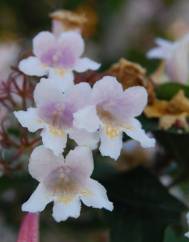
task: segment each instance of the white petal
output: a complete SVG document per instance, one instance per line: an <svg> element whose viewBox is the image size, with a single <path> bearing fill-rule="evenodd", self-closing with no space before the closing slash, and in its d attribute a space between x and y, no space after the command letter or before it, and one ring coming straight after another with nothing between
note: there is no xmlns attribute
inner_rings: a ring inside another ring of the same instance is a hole
<svg viewBox="0 0 189 242"><path fill-rule="evenodd" d="M45 177L47 177L51 171L59 167L63 164L64 164L64 160L63 157L59 157L55 156L53 152L50 150L41 145L41 146L36 147L33 151L30 157L29 166L29 172L33 178L38 179L36 180L41 181L45 179Z"/></svg>
<svg viewBox="0 0 189 242"><path fill-rule="evenodd" d="M80 57L84 51L84 41L80 33L76 31L66 31L68 32L63 32L60 36L58 41L62 46L62 47L66 48L71 49L75 57Z"/></svg>
<svg viewBox="0 0 189 242"><path fill-rule="evenodd" d="M36 56L40 57L42 55L47 51L53 47L56 47L56 42L55 38L53 34L47 31L43 31L39 33L34 37L33 42L33 52Z"/></svg>
<svg viewBox="0 0 189 242"><path fill-rule="evenodd" d="M65 203L55 202L53 208L53 218L58 222L67 220L69 217L78 218L80 214L81 207L81 203L78 197L75 197L71 202L67 203Z"/></svg>
<svg viewBox="0 0 189 242"><path fill-rule="evenodd" d="M52 200L52 198L42 183L40 183L36 189L30 197L22 206L22 211L25 211L33 213L40 212L44 210L47 204L51 202Z"/></svg>
<svg viewBox="0 0 189 242"><path fill-rule="evenodd" d="M187 232L183 235L188 238L189 238L189 232Z"/></svg>
<svg viewBox="0 0 189 242"><path fill-rule="evenodd" d="M100 64L90 59L85 57L86 58L81 58L79 59L74 67L74 70L78 72L84 72L88 70L97 70L100 66Z"/></svg>
<svg viewBox="0 0 189 242"><path fill-rule="evenodd" d="M136 87L131 87L125 90L124 93L124 100L125 106L124 104L126 116L129 118L135 117L140 115L143 111L145 107L147 104L148 96L147 92L145 88L140 86L134 86Z"/></svg>
<svg viewBox="0 0 189 242"><path fill-rule="evenodd" d="M92 149L96 149L97 148L97 144L99 140L99 136L97 132L93 133L87 132L86 130L82 129L74 129L69 132L69 137L74 140L77 144L83 146L87 146Z"/></svg>
<svg viewBox="0 0 189 242"><path fill-rule="evenodd" d="M104 208L110 211L114 210L113 209L113 204L108 199L106 190L101 184L96 181L92 179L89 179L85 188L81 194L81 199L84 204L89 207L100 208L98 209Z"/></svg>
<svg viewBox="0 0 189 242"><path fill-rule="evenodd" d="M117 160L120 155L120 154L122 147L122 131L118 136L111 138L109 138L105 133L103 129L101 132L100 130L100 138L101 142L99 150L103 156L109 156L114 159Z"/></svg>
<svg viewBox="0 0 189 242"><path fill-rule="evenodd" d="M122 95L123 93L123 89L122 85L118 82L116 78L111 76L104 76L103 78L95 83L93 87L92 96L92 102L96 104L104 101L111 100L115 98L116 99Z"/></svg>
<svg viewBox="0 0 189 242"><path fill-rule="evenodd" d="M153 147L155 144L155 140L154 138L150 138L145 132L142 128L140 122L136 119L132 119L125 125L129 126L123 130L127 135L140 143L142 147L146 148L151 147Z"/></svg>
<svg viewBox="0 0 189 242"><path fill-rule="evenodd" d="M38 84L36 86L34 92L34 99L37 106L44 105L42 104L48 103L51 101L63 102L63 95L61 91L57 89L55 85L51 79L42 78Z"/></svg>
<svg viewBox="0 0 189 242"><path fill-rule="evenodd" d="M35 108L28 108L28 110L26 111L15 111L14 114L15 116L23 127L28 128L28 129L30 132L34 132L44 127L43 123L40 120L37 113L37 109Z"/></svg>
<svg viewBox="0 0 189 242"><path fill-rule="evenodd" d="M185 84L189 79L189 72L188 68L189 64L189 50L188 43L180 42L172 52L170 56L166 61L166 70L169 77L172 81L176 81Z"/></svg>
<svg viewBox="0 0 189 242"><path fill-rule="evenodd" d="M89 103L92 90L89 84L85 82L84 82L76 85L69 90L65 93L65 105L69 106L74 108L74 112L85 107Z"/></svg>
<svg viewBox="0 0 189 242"><path fill-rule="evenodd" d="M37 57L31 57L33 56L29 57L20 61L19 65L19 69L24 73L31 76L42 76L48 73L48 68L43 65Z"/></svg>
<svg viewBox="0 0 189 242"><path fill-rule="evenodd" d="M83 176L84 177L88 177L92 174L94 167L94 163L92 154L91 150L87 147L78 146L73 150L70 151L65 159L66 164L70 167L74 168L74 170L80 172Z"/></svg>
<svg viewBox="0 0 189 242"><path fill-rule="evenodd" d="M49 127L45 127L41 133L42 141L45 147L51 149L54 153L54 154L58 156L63 152L65 147L66 147L67 139L67 133L62 134L60 133L58 134L56 133L60 131L58 130L54 130Z"/></svg>
<svg viewBox="0 0 189 242"><path fill-rule="evenodd" d="M73 122L75 127L79 129L84 129L88 131L89 132L95 132L99 128L100 122L100 121L97 115L96 111L96 107L94 106L89 106L87 107L82 109L75 113L74 114L74 122Z"/></svg>
<svg viewBox="0 0 189 242"><path fill-rule="evenodd" d="M56 71L58 70L51 69L49 73L49 81L53 83L54 87L58 89L60 91L64 92L70 89L74 86L74 76L72 71L68 71L61 73L61 71Z"/></svg>

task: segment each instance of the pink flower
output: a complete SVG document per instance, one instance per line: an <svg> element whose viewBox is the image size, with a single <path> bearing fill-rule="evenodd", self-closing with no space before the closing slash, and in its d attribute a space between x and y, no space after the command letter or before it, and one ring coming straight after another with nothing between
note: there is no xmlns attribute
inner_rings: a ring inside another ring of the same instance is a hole
<svg viewBox="0 0 189 242"><path fill-rule="evenodd" d="M87 100L90 100L91 89L88 83L81 83L74 86L68 91L63 94L55 87L52 79L41 79L40 83L38 83L35 89L34 94L34 99L36 104L36 108L30 108L26 111L20 111L14 112L16 117L23 127L27 127L30 132L35 132L40 129L42 129L41 133L43 144L48 148L52 150L57 155L61 154L67 143L67 138L68 134L73 139L80 145L86 145L93 149L97 147L96 146L98 141L98 135L95 133L90 133L83 129L78 129L73 126L73 116L75 112L87 105Z"/></svg>
<svg viewBox="0 0 189 242"><path fill-rule="evenodd" d="M143 147L149 147L154 146L155 140L147 136L141 126L141 124L135 117L139 116L143 111L147 103L147 94L146 90L142 87L138 86L129 88L124 91L120 83L115 78L110 76L106 76L101 79L94 84L89 105L80 110L74 114L74 123L75 127L79 128L84 129L89 132L95 132L99 129L100 138L101 142L100 149L102 155L109 156L115 159L119 157L122 146L122 136L123 132L135 140L139 141Z"/></svg>
<svg viewBox="0 0 189 242"><path fill-rule="evenodd" d="M52 151L40 145L39 147L35 148L31 155L29 163L29 171L32 176L39 181L39 185L31 196L28 201L23 204L22 209L24 211L35 212L39 212L43 211L48 203L54 202L53 209L53 217L57 222L64 221L71 217L75 218L79 217L81 208L81 201L87 206L97 208L103 208L112 211L113 207L112 203L108 199L105 188L99 183L90 177L94 168L93 159L91 151L86 147L76 147L75 149L70 151L65 159L61 156L58 157L54 155Z"/></svg>
<svg viewBox="0 0 189 242"><path fill-rule="evenodd" d="M189 33L182 38L175 42L173 42L161 39L156 39L156 43L158 46L154 48L147 53L148 58L154 58L161 59L165 61L166 69L166 73L170 79L172 81L181 83L185 84L188 82L189 78Z"/></svg>
<svg viewBox="0 0 189 242"><path fill-rule="evenodd" d="M48 75L53 78L55 83L56 87L64 91L73 85L73 81L74 79L73 75L73 71L83 72L89 69L94 70L98 69L100 65L86 57L82 58L81 56L84 51L84 41L80 34L80 33L74 31L64 32L58 37L56 37L50 32L45 31L39 33L33 40L33 52L35 56L29 57L21 61L19 65L20 70L24 72L25 74L39 76Z"/></svg>

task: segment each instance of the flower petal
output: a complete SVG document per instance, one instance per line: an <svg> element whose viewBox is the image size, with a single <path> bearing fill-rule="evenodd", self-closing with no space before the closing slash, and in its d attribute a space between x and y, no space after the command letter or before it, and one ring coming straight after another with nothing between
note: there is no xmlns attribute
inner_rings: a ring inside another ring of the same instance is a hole
<svg viewBox="0 0 189 242"><path fill-rule="evenodd" d="M131 119L127 124L127 126L130 128L126 128L123 130L128 136L137 141L140 142L141 146L145 148L152 147L155 145L155 139L153 138L148 137L144 130L142 128L140 122L136 119Z"/></svg>
<svg viewBox="0 0 189 242"><path fill-rule="evenodd" d="M31 213L39 212L43 211L45 209L46 205L52 201L52 198L42 183L40 183L36 189L30 197L22 206L22 211L33 212Z"/></svg>
<svg viewBox="0 0 189 242"><path fill-rule="evenodd" d="M48 127L45 127L41 133L42 141L45 147L51 149L54 153L55 155L59 156L63 151L66 146L67 140L67 133L64 133L60 130L54 130L53 127L51 131L51 127L47 126Z"/></svg>
<svg viewBox="0 0 189 242"><path fill-rule="evenodd" d="M84 82L85 83L80 83L74 86L69 90L65 93L65 105L72 107L75 111L84 107L85 107L90 100L91 92L92 91L90 86L89 84Z"/></svg>
<svg viewBox="0 0 189 242"><path fill-rule="evenodd" d="M122 131L118 136L110 138L109 138L104 131L103 129L100 133L100 138L101 142L99 150L103 156L109 156L114 159L117 160L120 155L120 154L122 147Z"/></svg>
<svg viewBox="0 0 189 242"><path fill-rule="evenodd" d="M34 92L34 99L37 106L39 106L47 103L50 101L56 102L55 101L59 102L63 102L63 95L61 91L57 89L54 83L53 84L53 80L49 79L42 78L38 84L36 86Z"/></svg>
<svg viewBox="0 0 189 242"><path fill-rule="evenodd" d="M60 91L64 92L70 89L74 86L74 76L72 72L73 71L69 71L63 72L52 69L51 69L49 73L49 81L53 83L54 87L58 89Z"/></svg>
<svg viewBox="0 0 189 242"><path fill-rule="evenodd" d="M19 69L25 74L32 76L42 76L48 73L48 68L43 65L37 57L30 56L32 57L29 57L20 61L19 65Z"/></svg>
<svg viewBox="0 0 189 242"><path fill-rule="evenodd" d="M47 177L51 171L59 167L63 164L64 164L64 160L63 157L59 157L55 156L53 152L50 150L41 145L41 146L36 147L33 151L30 157L29 166L29 173L30 173L32 177L39 181L41 181L45 179L45 177Z"/></svg>
<svg viewBox="0 0 189 242"><path fill-rule="evenodd" d="M103 78L95 83L93 87L92 96L92 102L95 104L97 104L104 101L110 100L114 98L118 98L121 94L122 96L123 90L122 85L118 82L116 78L111 76L104 76Z"/></svg>
<svg viewBox="0 0 189 242"><path fill-rule="evenodd" d="M57 46L56 45L56 41L55 36L51 33L47 31L43 31L39 33L34 37L33 42L33 52L37 57L41 57L44 53L53 47Z"/></svg>
<svg viewBox="0 0 189 242"><path fill-rule="evenodd" d="M84 72L88 70L97 70L100 66L100 64L90 59L85 57L86 58L81 58L79 59L74 67L74 70L78 72Z"/></svg>
<svg viewBox="0 0 189 242"><path fill-rule="evenodd" d="M81 193L81 199L84 204L89 207L100 208L98 209L104 208L110 211L114 210L113 209L113 204L108 199L106 189L98 182L92 179L89 179L85 188Z"/></svg>
<svg viewBox="0 0 189 242"><path fill-rule="evenodd" d="M124 104L126 116L128 118L132 118L138 116L142 113L144 109L147 104L148 95L146 90L144 87L138 86L134 86L136 87L131 87L125 90L124 93L124 100L125 106Z"/></svg>
<svg viewBox="0 0 189 242"><path fill-rule="evenodd" d="M100 121L97 115L96 111L96 107L94 106L89 106L87 107L82 109L75 113L74 114L74 122L73 122L75 127L79 129L84 129L88 131L89 132L95 132L99 128L100 122Z"/></svg>
<svg viewBox="0 0 189 242"><path fill-rule="evenodd" d="M69 217L78 218L80 214L81 207L81 203L78 197L75 197L72 201L68 203L56 202L54 203L53 210L53 218L58 222L64 221L68 219Z"/></svg>
<svg viewBox="0 0 189 242"><path fill-rule="evenodd" d="M74 129L69 132L69 137L74 140L77 144L83 146L87 146L91 149L95 149L97 148L97 144L99 140L99 136L97 132L95 133L87 132L86 130L82 129Z"/></svg>
<svg viewBox="0 0 189 242"><path fill-rule="evenodd" d="M14 114L15 116L23 127L28 128L28 129L30 132L34 132L44 127L43 123L40 120L38 116L36 108L28 108L28 110L26 111L15 111Z"/></svg>
<svg viewBox="0 0 189 242"><path fill-rule="evenodd" d="M87 147L83 147L79 146L72 150L70 151L65 159L66 164L70 165L68 166L76 169L73 170L78 170L83 176L84 177L88 177L92 174L94 167L94 163L92 154L91 150Z"/></svg>
<svg viewBox="0 0 189 242"><path fill-rule="evenodd" d="M84 41L80 33L76 31L66 31L68 32L63 32L60 36L58 40L58 41L61 45L62 48L66 48L70 50L71 50L75 57L79 57L83 54L84 50Z"/></svg>

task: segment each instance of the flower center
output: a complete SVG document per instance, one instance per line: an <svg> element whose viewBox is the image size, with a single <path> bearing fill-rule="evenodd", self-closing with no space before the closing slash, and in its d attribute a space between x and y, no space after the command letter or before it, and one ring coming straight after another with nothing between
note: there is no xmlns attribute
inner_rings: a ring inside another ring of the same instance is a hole
<svg viewBox="0 0 189 242"><path fill-rule="evenodd" d="M52 133L59 135L62 135L62 129L68 128L72 126L73 120L73 116L72 107L69 107L65 106L61 103L49 103L44 105L39 108L39 116L41 119L42 120L51 126L51 129Z"/></svg>
<svg viewBox="0 0 189 242"><path fill-rule="evenodd" d="M56 197L61 200L70 198L74 196L74 194L78 193L80 185L80 184L76 177L72 174L73 172L71 168L69 167L63 166L61 167L60 167L51 172L45 180L45 182L44 182L48 190L53 193Z"/></svg>

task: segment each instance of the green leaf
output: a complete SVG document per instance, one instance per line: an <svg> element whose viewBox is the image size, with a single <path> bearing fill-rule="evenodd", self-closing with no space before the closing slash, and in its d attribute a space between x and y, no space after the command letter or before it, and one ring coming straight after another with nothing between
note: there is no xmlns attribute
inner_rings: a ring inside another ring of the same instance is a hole
<svg viewBox="0 0 189 242"><path fill-rule="evenodd" d="M170 100L173 96L177 94L179 90L183 90L186 96L189 97L189 86L182 85L177 83L167 83L163 84L156 88L156 92L157 98L165 100Z"/></svg>
<svg viewBox="0 0 189 242"><path fill-rule="evenodd" d="M184 238L184 232L183 234L179 233L180 234L174 232L173 228L169 227L168 227L165 232L165 237L164 242L188 242L188 240L185 236Z"/></svg>
<svg viewBox="0 0 189 242"><path fill-rule="evenodd" d="M167 189L162 186L155 176L154 176L148 171L142 168L138 168L126 173L116 174L107 180L102 182L107 189L110 200L114 202L114 210L111 214L107 215L110 226L111 242L123 242L127 241L132 242L159 242L163 241L164 231L167 226L173 224L179 224L179 219L182 211L186 209L182 203L168 193Z"/></svg>

